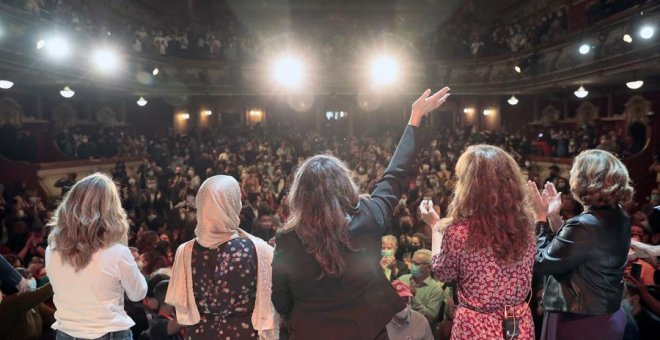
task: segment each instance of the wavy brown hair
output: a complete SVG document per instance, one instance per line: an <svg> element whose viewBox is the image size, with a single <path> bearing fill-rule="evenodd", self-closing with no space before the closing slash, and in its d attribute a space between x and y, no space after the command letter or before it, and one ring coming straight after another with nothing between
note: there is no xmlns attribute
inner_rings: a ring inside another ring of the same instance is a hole
<svg viewBox="0 0 660 340"><path fill-rule="evenodd" d="M473 250L490 248L497 260L506 263L517 262L533 240L533 227L534 219L526 189L526 185L518 165L508 153L498 147L487 145L475 145L469 147L460 157L456 165L457 181L452 201L448 210L448 216L453 223L465 222L470 230L468 241L468 247Z"/></svg>
<svg viewBox="0 0 660 340"><path fill-rule="evenodd" d="M126 213L122 207L119 195L115 184L110 177L101 173L95 173L84 178L74 185L57 208L48 224L53 228L48 238L49 246L60 254L63 262L72 266L77 271L86 267L89 263L93 254L100 249L111 246L117 243L127 244L129 226Z"/></svg>
<svg viewBox="0 0 660 340"><path fill-rule="evenodd" d="M602 150L595 149L584 151L575 158L570 174L570 185L573 196L580 203L587 206L595 206L625 204L632 199L634 192L627 168L618 158L609 152Z"/></svg>
<svg viewBox="0 0 660 340"><path fill-rule="evenodd" d="M342 275L346 268L346 264L341 250L356 251L351 244L348 229L349 218L356 210L359 199L359 188L352 179L350 171L344 163L335 157L327 155L318 155L307 159L297 170L288 197L290 209L290 217L283 228L285 230L293 230L301 240L307 253L312 254L322 270L319 279L325 277L337 277Z"/></svg>

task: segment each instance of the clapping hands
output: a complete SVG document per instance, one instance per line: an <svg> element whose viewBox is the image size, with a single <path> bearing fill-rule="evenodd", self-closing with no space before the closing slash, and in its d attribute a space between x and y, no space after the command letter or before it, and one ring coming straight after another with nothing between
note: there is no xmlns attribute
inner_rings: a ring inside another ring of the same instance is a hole
<svg viewBox="0 0 660 340"><path fill-rule="evenodd" d="M531 181L528 181L528 193L531 204L536 216L536 221L544 221L558 217L560 215L561 207L561 193L558 193L553 183L547 182L542 193L539 190L535 182ZM556 226L551 223L552 228L558 228L561 226Z"/></svg>

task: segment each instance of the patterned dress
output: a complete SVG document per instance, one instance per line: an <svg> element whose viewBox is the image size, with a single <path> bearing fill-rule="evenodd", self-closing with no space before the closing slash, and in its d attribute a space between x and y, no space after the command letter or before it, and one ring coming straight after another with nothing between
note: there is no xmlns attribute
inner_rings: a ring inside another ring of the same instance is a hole
<svg viewBox="0 0 660 340"><path fill-rule="evenodd" d="M507 310L515 312L519 325L519 340L534 340L534 327L530 309L526 300L531 287L532 273L534 263L535 243L531 239L527 249L520 260L514 263L504 265L497 262L489 248L476 251L468 250L466 245L469 232L468 225L459 223L448 227L444 234L440 253L433 257L433 272L438 280L446 282L456 282L458 287L458 302L451 335L451 340L462 339L470 340L485 339L504 339L502 323L504 306L513 306Z"/></svg>
<svg viewBox="0 0 660 340"><path fill-rule="evenodd" d="M235 238L221 245L216 249L207 249L195 242L192 253L192 268L193 290L200 314L202 320L197 324L186 328L186 339L220 339L224 340L243 339L258 339L258 335L251 324L251 317L255 303L256 292L257 258L255 246L248 238Z"/></svg>

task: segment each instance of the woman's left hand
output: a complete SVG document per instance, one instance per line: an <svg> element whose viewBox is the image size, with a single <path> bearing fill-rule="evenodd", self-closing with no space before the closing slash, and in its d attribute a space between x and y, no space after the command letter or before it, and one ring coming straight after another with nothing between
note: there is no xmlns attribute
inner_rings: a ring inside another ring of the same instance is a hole
<svg viewBox="0 0 660 340"><path fill-rule="evenodd" d="M420 203L419 209L421 213L422 219L426 224L433 228L439 223L440 217L434 209L432 200L425 200Z"/></svg>

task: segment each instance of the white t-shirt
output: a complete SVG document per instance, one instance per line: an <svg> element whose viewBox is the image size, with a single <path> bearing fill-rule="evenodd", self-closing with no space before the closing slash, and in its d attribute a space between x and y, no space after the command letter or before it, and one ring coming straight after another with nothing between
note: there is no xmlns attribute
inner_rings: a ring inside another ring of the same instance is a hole
<svg viewBox="0 0 660 340"><path fill-rule="evenodd" d="M107 333L130 329L135 324L124 310L124 291L131 301L138 301L144 298L147 292L147 283L140 271L128 247L120 244L116 244L96 252L87 266L77 272L71 265L62 263L60 254L49 246L46 250L45 261L48 276L54 292L53 300L56 307L55 317L56 321L51 328L62 331L73 337L88 338L98 338Z"/></svg>

